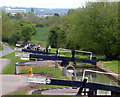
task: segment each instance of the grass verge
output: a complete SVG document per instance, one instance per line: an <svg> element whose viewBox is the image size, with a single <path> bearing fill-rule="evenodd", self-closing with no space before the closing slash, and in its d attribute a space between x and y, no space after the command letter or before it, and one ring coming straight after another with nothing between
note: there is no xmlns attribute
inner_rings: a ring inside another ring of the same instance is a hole
<svg viewBox="0 0 120 97"><path fill-rule="evenodd" d="M11 60L10 64L8 64L4 70L3 69L2 74L11 74L15 73L15 66L16 62L20 62L24 60L20 60L20 58L19 57L15 57L15 52L10 54L9 54L2 57L3 58L10 59Z"/></svg>
<svg viewBox="0 0 120 97"><path fill-rule="evenodd" d="M120 61L116 60L117 61L99 61L105 63L103 65L104 67L109 69L114 72L118 74L120 74Z"/></svg>
<svg viewBox="0 0 120 97"><path fill-rule="evenodd" d="M48 65L40 65L34 66L36 65L30 66L21 66L21 73L28 73L29 68L32 67L33 71L33 73L43 73L53 75L54 79L55 78L68 79L66 77L62 76L62 72L60 68L49 67L49 63ZM3 71L2 74L11 74L15 73L15 66L16 62L22 62L25 60L20 60L20 58L19 57L15 57L15 52L2 57L3 58L10 59L11 60L10 65L9 63Z"/></svg>
<svg viewBox="0 0 120 97"><path fill-rule="evenodd" d="M50 67L48 66L50 65L36 65L38 66L32 65L34 66L21 66L21 72L24 73L28 73L29 68L32 67L33 71L33 73L43 73L52 75L54 78L64 79L68 79L66 77L62 76L62 72L60 68Z"/></svg>

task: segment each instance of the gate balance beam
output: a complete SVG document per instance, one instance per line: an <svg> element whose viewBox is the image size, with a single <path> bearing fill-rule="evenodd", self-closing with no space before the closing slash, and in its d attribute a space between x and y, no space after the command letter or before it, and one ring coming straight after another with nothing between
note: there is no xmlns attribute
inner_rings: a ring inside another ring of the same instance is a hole
<svg viewBox="0 0 120 97"><path fill-rule="evenodd" d="M30 54L30 58L39 58L49 60L55 60L68 61L77 62L90 63L94 65L96 65L96 61L95 60L91 60L81 59L69 57L55 56L49 56L36 54Z"/></svg>
<svg viewBox="0 0 120 97"><path fill-rule="evenodd" d="M83 83L78 92L77 95L81 95L81 94L83 90L84 87L85 89L85 84L87 83L87 79L85 79L84 78Z"/></svg>
<svg viewBox="0 0 120 97"><path fill-rule="evenodd" d="M35 53L42 54L47 54L56 55L56 53L52 53L40 51L32 50L22 49L22 51L27 52Z"/></svg>
<svg viewBox="0 0 120 97"><path fill-rule="evenodd" d="M88 88L94 90L103 90L115 92L120 92L120 87L118 86L104 85L105 84L91 83L89 82L85 84L85 88ZM50 83L47 85L55 85L68 86L76 87L80 87L84 84L83 83L82 81L74 81L68 80L54 79L50 79Z"/></svg>

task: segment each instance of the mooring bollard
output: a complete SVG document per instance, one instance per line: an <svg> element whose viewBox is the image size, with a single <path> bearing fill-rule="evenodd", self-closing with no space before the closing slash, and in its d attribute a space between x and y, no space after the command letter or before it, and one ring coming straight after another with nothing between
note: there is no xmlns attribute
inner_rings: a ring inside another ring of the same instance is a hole
<svg viewBox="0 0 120 97"><path fill-rule="evenodd" d="M77 81L77 77L76 77L76 74L73 75L71 78L72 81ZM77 87L72 87L72 89L77 89ZM75 72L74 72L75 73Z"/></svg>
<svg viewBox="0 0 120 97"><path fill-rule="evenodd" d="M66 67L62 68L62 75L65 76L66 76L66 68L64 68Z"/></svg>
<svg viewBox="0 0 120 97"><path fill-rule="evenodd" d="M32 68L30 68L29 71L28 76L33 76L34 74L32 72Z"/></svg>
<svg viewBox="0 0 120 97"><path fill-rule="evenodd" d="M75 76L73 76L71 77L72 81L76 81L77 79L77 77Z"/></svg>

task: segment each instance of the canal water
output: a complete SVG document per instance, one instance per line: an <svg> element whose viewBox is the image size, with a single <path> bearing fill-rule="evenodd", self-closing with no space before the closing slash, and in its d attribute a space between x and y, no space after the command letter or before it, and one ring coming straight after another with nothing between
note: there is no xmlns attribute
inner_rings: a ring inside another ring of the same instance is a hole
<svg viewBox="0 0 120 97"><path fill-rule="evenodd" d="M100 73L101 71L100 71L100 69L96 68L88 69L87 70L89 71L82 72L87 69L85 69L86 68L79 68L79 70L78 68L76 72L78 73L76 73L77 77L78 80L82 81L83 77L83 73L85 73L85 76L84 77L88 79L88 82L98 83L102 84L115 86L119 86L117 81L113 80L113 78L109 75L108 74ZM97 93L97 95L111 95L111 92L109 91L104 91L98 90ZM99 71L100 72L94 73L96 72L93 71ZM90 70L94 70L92 71Z"/></svg>

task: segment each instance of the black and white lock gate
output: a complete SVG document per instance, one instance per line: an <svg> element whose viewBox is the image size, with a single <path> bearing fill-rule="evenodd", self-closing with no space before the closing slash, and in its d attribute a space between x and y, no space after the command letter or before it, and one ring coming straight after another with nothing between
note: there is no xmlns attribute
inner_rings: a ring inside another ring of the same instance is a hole
<svg viewBox="0 0 120 97"><path fill-rule="evenodd" d="M120 87L119 86L115 86L107 85L96 83L87 82L87 79L85 79L82 81L74 81L68 80L56 79L42 78L28 77L28 82L31 83L38 83L50 85L56 85L65 86L76 87L80 88L77 94L78 95L80 95L82 92L83 88L88 88L89 89L88 94L88 96L90 92L90 95L92 90L92 95L94 95L98 92L96 91L99 90L111 91L111 94L114 94L112 93L116 94L120 94Z"/></svg>
<svg viewBox="0 0 120 97"><path fill-rule="evenodd" d="M34 60L38 59L39 61L39 58L49 60L61 60L66 62L67 60L67 62L71 61L76 64L75 62L92 63L90 64L96 65L96 57L91 57L91 59L89 60L83 59L75 58L76 51L74 50L71 51L72 57L65 57L59 56L59 52L60 51L56 50L56 53L52 53L48 52L48 50L45 51L47 52L42 51L38 51L34 50L23 49L22 51L26 52L30 52L35 54L30 54L29 58L30 56L30 60ZM50 56L51 54L52 56L53 57ZM40 55L41 54L43 55Z"/></svg>
<svg viewBox="0 0 120 97"><path fill-rule="evenodd" d="M57 50L56 53L51 53L47 51L46 52L42 51L32 50L26 49L22 49L22 51L27 52L35 53L42 54L55 55L57 55Z"/></svg>
<svg viewBox="0 0 120 97"><path fill-rule="evenodd" d="M37 54L30 54L29 56L30 60L33 60L35 58L39 58L49 60L57 60L66 61L70 62L68 61L77 62L90 63L94 65L96 65L96 57L92 57L92 60L81 59L72 57L68 57L58 56L50 56Z"/></svg>

